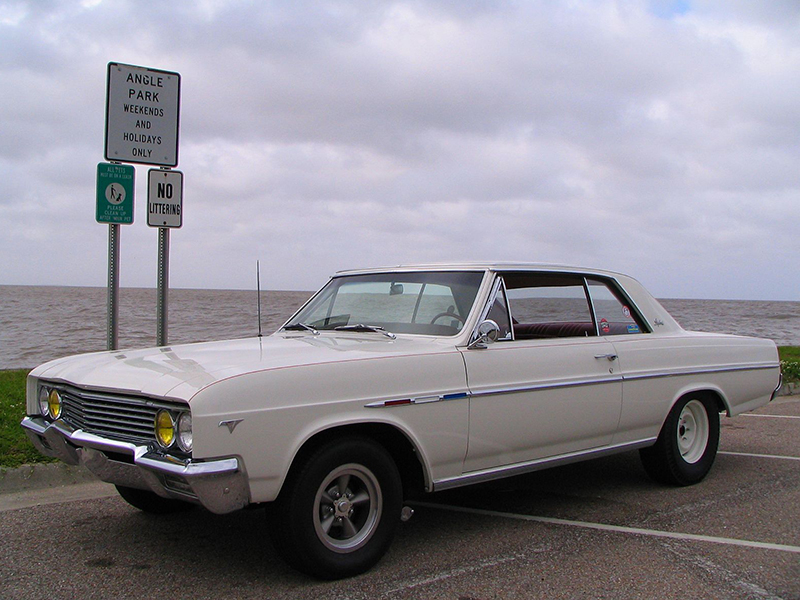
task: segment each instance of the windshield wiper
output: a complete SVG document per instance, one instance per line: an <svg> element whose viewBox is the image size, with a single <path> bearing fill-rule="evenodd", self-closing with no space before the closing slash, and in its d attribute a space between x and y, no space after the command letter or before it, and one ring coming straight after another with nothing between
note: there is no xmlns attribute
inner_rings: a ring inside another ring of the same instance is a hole
<svg viewBox="0 0 800 600"><path fill-rule="evenodd" d="M311 326L301 322L297 322L283 327L280 329L283 331L308 331L315 335L319 335L319 331Z"/></svg>
<svg viewBox="0 0 800 600"><path fill-rule="evenodd" d="M391 339L396 339L396 335L387 331L382 327L372 325L358 324L354 324L352 325L344 325L335 327L334 329L340 331L367 332L371 332L380 333Z"/></svg>

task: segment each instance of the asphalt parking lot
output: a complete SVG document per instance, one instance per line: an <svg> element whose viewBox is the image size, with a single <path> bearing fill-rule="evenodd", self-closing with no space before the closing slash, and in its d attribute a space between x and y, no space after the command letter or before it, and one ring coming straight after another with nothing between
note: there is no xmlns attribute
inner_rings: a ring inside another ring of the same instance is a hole
<svg viewBox="0 0 800 600"><path fill-rule="evenodd" d="M220 517L200 510L162 518L141 514L113 495L106 484L74 485L69 488L0 495L0 599L117 598L355 598L483 600L491 598L759 598L800 599L800 396L783 397L755 413L723 420L721 451L707 480L689 488L664 487L647 479L635 452L429 496L409 522L402 525L390 552L372 572L340 582L318 582L290 570L277 558L265 534L263 513L255 510Z"/></svg>

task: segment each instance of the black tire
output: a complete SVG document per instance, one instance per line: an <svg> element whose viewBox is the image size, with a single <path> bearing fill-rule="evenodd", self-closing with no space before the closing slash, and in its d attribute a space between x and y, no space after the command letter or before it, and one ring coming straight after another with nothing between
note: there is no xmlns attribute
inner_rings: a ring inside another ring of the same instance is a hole
<svg viewBox="0 0 800 600"><path fill-rule="evenodd" d="M337 579L353 576L368 570L382 558L392 541L402 506L402 482L393 459L383 447L368 438L354 437L328 443L317 449L301 463L294 466L278 498L268 509L270 532L275 548L288 564L306 574L324 579Z"/></svg>
<svg viewBox="0 0 800 600"><path fill-rule="evenodd" d="M195 508L195 505L191 503L168 498L164 498L151 491L117 485L115 486L120 496L130 505L144 512L152 514L168 514L187 511Z"/></svg>
<svg viewBox="0 0 800 600"><path fill-rule="evenodd" d="M706 395L690 394L680 399L672 408L663 425L655 445L640 450L640 456L644 467L649 476L657 481L668 484L684 486L695 484L705 478L713 465L717 452L720 435L720 419L718 407L714 399Z"/></svg>

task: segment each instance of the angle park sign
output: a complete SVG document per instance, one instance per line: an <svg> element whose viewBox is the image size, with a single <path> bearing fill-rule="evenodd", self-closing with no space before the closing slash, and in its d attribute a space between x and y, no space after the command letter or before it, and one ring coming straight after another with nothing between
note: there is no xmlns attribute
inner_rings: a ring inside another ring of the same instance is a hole
<svg viewBox="0 0 800 600"><path fill-rule="evenodd" d="M105 156L108 161L148 164L174 168L178 163L178 145L180 90L180 73L116 63L108 63Z"/></svg>

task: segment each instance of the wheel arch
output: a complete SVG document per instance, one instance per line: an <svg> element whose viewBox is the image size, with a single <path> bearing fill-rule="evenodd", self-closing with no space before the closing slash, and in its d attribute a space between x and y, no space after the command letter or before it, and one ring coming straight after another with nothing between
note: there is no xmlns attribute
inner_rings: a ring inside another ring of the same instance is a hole
<svg viewBox="0 0 800 600"><path fill-rule="evenodd" d="M405 498L417 496L430 487L430 474L414 443L397 426L380 422L364 422L333 426L317 432L304 441L293 457L289 469L283 482L282 489L295 470L312 454L320 447L334 440L349 437L357 437L366 438L383 447L390 455L394 461L402 481Z"/></svg>
<svg viewBox="0 0 800 600"><path fill-rule="evenodd" d="M725 412L729 417L731 413L730 405L724 392L718 387L714 385L696 385L692 386L688 386L679 390L675 395L667 410L668 415L674 406L685 397L690 395L703 396L707 397L713 400L717 408L720 413Z"/></svg>

